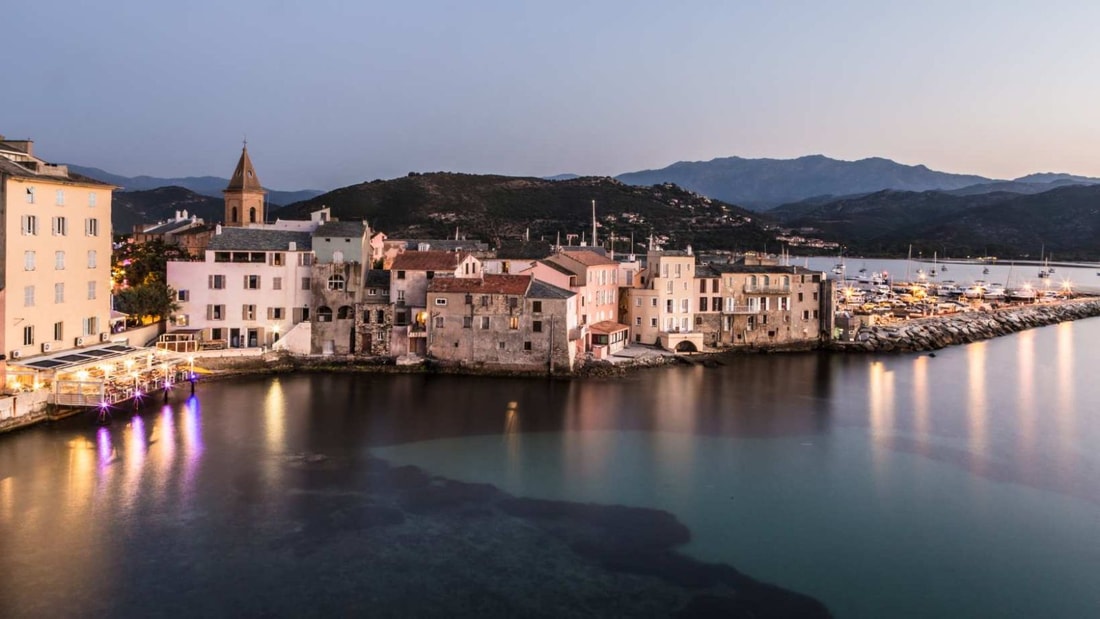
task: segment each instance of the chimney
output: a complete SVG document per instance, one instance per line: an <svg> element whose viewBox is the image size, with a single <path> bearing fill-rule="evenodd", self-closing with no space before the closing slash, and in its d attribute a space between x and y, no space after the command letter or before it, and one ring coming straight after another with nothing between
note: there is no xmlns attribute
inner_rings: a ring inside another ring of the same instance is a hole
<svg viewBox="0 0 1100 619"><path fill-rule="evenodd" d="M215 234L218 235L222 234L222 226L221 224L217 224L215 230Z"/></svg>
<svg viewBox="0 0 1100 619"><path fill-rule="evenodd" d="M297 243L294 241L290 241L288 247L288 251L297 251Z"/></svg>

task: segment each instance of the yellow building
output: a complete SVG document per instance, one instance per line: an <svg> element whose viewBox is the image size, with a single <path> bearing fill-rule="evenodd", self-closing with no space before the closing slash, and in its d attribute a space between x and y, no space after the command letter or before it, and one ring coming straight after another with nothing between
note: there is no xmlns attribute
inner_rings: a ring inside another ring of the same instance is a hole
<svg viewBox="0 0 1100 619"><path fill-rule="evenodd" d="M0 352L6 362L99 343L109 338L111 252L112 248L111 210L112 186L69 171L66 166L47 163L34 155L32 140L6 140L0 136L0 251Z"/></svg>

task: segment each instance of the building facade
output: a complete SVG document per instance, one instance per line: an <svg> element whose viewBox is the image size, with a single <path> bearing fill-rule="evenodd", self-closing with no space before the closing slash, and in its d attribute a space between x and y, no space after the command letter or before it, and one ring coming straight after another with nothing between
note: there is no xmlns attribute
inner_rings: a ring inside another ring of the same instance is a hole
<svg viewBox="0 0 1100 619"><path fill-rule="evenodd" d="M111 275L111 200L114 187L69 171L66 166L50 164L34 155L33 141L27 140L11 141L0 136L0 253L3 262L0 268L0 352L9 361L85 346L109 339Z"/></svg>

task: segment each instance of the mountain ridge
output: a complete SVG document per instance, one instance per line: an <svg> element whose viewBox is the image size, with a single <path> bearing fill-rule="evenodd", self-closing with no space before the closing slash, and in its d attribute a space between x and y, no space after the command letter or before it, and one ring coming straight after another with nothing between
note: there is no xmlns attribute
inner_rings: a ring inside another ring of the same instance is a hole
<svg viewBox="0 0 1100 619"><path fill-rule="evenodd" d="M128 177L112 173L98 168L71 164L65 164L73 171L97 180L119 186L125 191L144 191L167 187L182 187L202 195L222 199L222 192L229 183L229 179L213 176L196 176L168 178L143 175ZM287 191L265 188L268 192L268 200L275 205L284 205L312 198L324 192L317 190L299 190Z"/></svg>

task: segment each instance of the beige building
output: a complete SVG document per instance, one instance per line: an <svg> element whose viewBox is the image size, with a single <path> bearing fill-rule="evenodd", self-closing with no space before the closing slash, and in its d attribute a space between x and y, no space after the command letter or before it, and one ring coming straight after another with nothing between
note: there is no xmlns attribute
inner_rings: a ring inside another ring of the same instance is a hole
<svg viewBox="0 0 1100 619"><path fill-rule="evenodd" d="M225 204L225 225L236 227L255 224L263 224L265 220L265 199L267 192L263 188L245 146L242 150L241 156L228 185L223 191Z"/></svg>
<svg viewBox="0 0 1100 619"><path fill-rule="evenodd" d="M708 328L719 346L746 346L775 347L811 344L827 338L831 328L832 306L827 279L822 273L800 267L759 264L712 264L707 267L710 278L699 280L711 282L707 289L712 290L717 281L719 293L708 307L712 316L721 316L717 323L717 333ZM716 311L713 302L719 302L721 306Z"/></svg>
<svg viewBox="0 0 1100 619"><path fill-rule="evenodd" d="M47 163L34 155L33 142L6 140L0 135L0 205L4 209L0 221L0 320L2 324L0 350L8 362L109 340L111 239L111 200L114 187L68 171L66 166Z"/></svg>
<svg viewBox="0 0 1100 619"><path fill-rule="evenodd" d="M635 343L654 344L669 350L688 352L698 351L704 348L703 334L696 327L695 315L696 305L695 256L689 251L655 251L648 254L646 268L637 279L639 287L622 289L626 292L622 305L623 312L633 332Z"/></svg>

